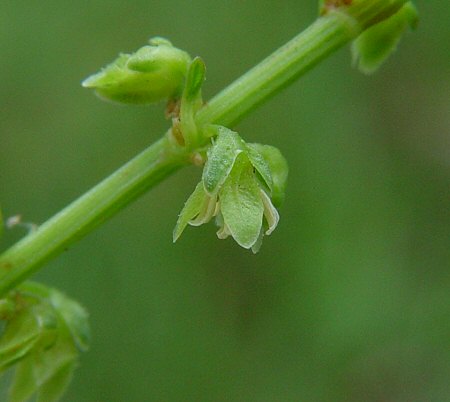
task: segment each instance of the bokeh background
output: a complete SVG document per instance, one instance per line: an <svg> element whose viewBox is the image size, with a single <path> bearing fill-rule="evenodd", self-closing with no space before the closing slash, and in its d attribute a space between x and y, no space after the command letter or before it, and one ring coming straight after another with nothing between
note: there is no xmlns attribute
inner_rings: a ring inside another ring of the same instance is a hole
<svg viewBox="0 0 450 402"><path fill-rule="evenodd" d="M297 401L450 402L450 8L444 0L417 1L422 16L419 31L408 35L393 58L375 75L368 78L351 68L348 47L341 50L235 127L246 139L275 145L283 151L290 164L289 185L279 227L266 241L256 257L230 241L218 241L214 225L187 229L176 246L170 238L177 215L201 175L199 168L188 168L175 174L40 271L36 278L61 289L84 304L90 313L93 339L90 351L82 356L81 365L63 401L80 402L169 401ZM315 0L188 1L17 1L0 1L0 200L5 217L21 213L25 221L41 223L158 138L169 125L162 116L163 107L129 107L104 103L79 85L82 79L112 60L121 51L134 51L154 35L166 36L193 55L202 55L207 65L206 99L214 94L313 21L317 10ZM3 249L25 234L20 228L9 231L0 244Z"/></svg>

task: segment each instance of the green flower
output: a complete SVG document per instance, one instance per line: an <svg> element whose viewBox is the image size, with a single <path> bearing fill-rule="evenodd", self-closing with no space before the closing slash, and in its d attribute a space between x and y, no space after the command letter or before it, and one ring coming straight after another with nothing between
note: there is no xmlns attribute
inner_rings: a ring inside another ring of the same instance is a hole
<svg viewBox="0 0 450 402"><path fill-rule="evenodd" d="M81 306L58 291L33 282L25 282L19 286L17 291L12 292L7 298L1 300L2 319L6 320L0 339L0 374L12 367L16 368L9 391L9 401L25 401L33 400L49 402L54 402L58 401L70 382L74 371L78 363L79 352L87 349L90 335L87 320L87 314Z"/></svg>
<svg viewBox="0 0 450 402"><path fill-rule="evenodd" d="M224 127L217 127L218 134L215 142L208 153L208 159L203 172L202 180L187 201L178 219L173 236L175 242L187 225L197 226L209 222L214 216L219 229L216 235L222 240L231 235L239 245L256 253L260 248L264 234L270 235L277 226L279 219L279 214L272 201L273 190L284 191L287 174L287 165L279 151L272 147L244 143L238 134ZM284 175L272 175L271 167L276 165L275 161L284 167ZM265 147L266 157L259 151L260 147ZM284 183L274 183L274 176L277 181L281 179Z"/></svg>
<svg viewBox="0 0 450 402"><path fill-rule="evenodd" d="M168 40L161 38L152 38L149 45L141 48L133 54L121 54L115 61L104 68L99 72L89 77L83 81L82 86L88 88L93 88L100 97L106 99L123 103L142 104L153 103L168 99L175 99L180 97L182 92L186 74L191 58L187 53L173 46Z"/></svg>

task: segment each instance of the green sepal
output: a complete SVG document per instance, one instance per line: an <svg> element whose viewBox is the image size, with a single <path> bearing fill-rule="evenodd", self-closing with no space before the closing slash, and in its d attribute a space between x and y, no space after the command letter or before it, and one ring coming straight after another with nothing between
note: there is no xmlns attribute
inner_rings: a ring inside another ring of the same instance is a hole
<svg viewBox="0 0 450 402"><path fill-rule="evenodd" d="M255 144L247 144L248 156L253 166L260 176L262 180L267 187L271 194L273 190L273 183L272 174L269 166L266 160L259 150L257 145L256 147Z"/></svg>
<svg viewBox="0 0 450 402"><path fill-rule="evenodd" d="M83 81L82 86L94 89L101 98L122 103L141 104L153 103L169 99L180 98L191 57L187 53L175 47L168 41L161 38L151 40L149 45L143 47L133 54L121 54L115 61L108 65L99 72L89 77Z"/></svg>
<svg viewBox="0 0 450 402"><path fill-rule="evenodd" d="M237 133L225 127L217 126L217 137L209 151L207 161L204 168L202 178L205 189L207 193L212 195L216 194L229 175L232 169L238 155L246 149L245 143L243 141Z"/></svg>
<svg viewBox="0 0 450 402"><path fill-rule="evenodd" d="M418 12L414 5L409 1L396 13L387 19L369 28L360 35L357 39L353 41L351 49L352 53L353 63L357 66L359 70L366 74L370 74L376 71L383 63L396 49L400 41L403 34L408 27L413 29L417 26L418 20Z"/></svg>
<svg viewBox="0 0 450 402"><path fill-rule="evenodd" d="M279 207L283 203L285 195L285 190L287 182L288 172L289 171L287 161L281 153L279 149L273 146L253 143L255 144L248 144L248 147L258 151L262 156L266 162L269 168L272 180L272 192L270 197L275 207Z"/></svg>
<svg viewBox="0 0 450 402"><path fill-rule="evenodd" d="M186 202L179 216L175 227L173 233L173 242L176 242L190 221L196 217L199 214L205 199L205 192L203 187L203 183L200 181L197 185L194 191L190 196Z"/></svg>
<svg viewBox="0 0 450 402"><path fill-rule="evenodd" d="M232 236L239 245L247 249L251 248L258 241L262 224L263 212L263 203L260 196L260 189L253 173L253 168L247 156L243 153L237 157L232 170L228 178L225 182L220 192L220 207L223 218Z"/></svg>

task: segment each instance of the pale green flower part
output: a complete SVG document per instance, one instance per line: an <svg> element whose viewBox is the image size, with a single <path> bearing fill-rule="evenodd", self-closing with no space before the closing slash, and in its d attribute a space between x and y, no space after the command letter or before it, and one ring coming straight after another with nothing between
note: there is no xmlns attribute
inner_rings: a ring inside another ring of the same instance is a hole
<svg viewBox="0 0 450 402"><path fill-rule="evenodd" d="M0 374L14 366L14 374L9 391L9 402L17 401L26 402L32 400L50 402L57 402L67 387L78 363L79 352L87 349L90 335L86 312L80 305L57 290L32 282L25 282L18 287L15 293L10 294L7 298L0 300L2 307L2 319L7 321L0 339Z"/></svg>
<svg viewBox="0 0 450 402"><path fill-rule="evenodd" d="M149 45L141 48L132 54L121 54L115 61L108 65L99 72L89 77L82 82L83 87L94 89L101 98L123 103L140 104L154 103L159 101L180 98L182 92L187 71L191 58L187 53L173 46L168 40L161 38L152 38Z"/></svg>
<svg viewBox="0 0 450 402"><path fill-rule="evenodd" d="M246 144L250 151L256 151L248 153L257 171L268 185L271 191L271 200L276 207L281 206L284 201L286 185L289 171L287 161L281 153L279 149L273 146L263 144L253 143L251 144ZM255 158L255 154L264 160L265 164L263 165L257 162ZM268 173L264 170L264 166L268 168Z"/></svg>
<svg viewBox="0 0 450 402"><path fill-rule="evenodd" d="M274 184L270 169L270 165L256 147L248 147L238 134L224 127L217 127L217 138L208 153L208 159L203 172L202 180L187 201L179 216L173 235L174 242L177 240L187 225L197 226L209 222L213 217L219 227L217 235L220 240L232 236L239 245L256 253L260 248L264 234L269 236L276 227L279 221L279 214L272 202L271 195Z"/></svg>

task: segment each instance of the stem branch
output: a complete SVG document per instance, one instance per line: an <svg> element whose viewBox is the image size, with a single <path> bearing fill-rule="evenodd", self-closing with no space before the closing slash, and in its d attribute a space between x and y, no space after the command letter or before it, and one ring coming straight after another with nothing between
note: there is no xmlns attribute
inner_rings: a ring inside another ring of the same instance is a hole
<svg viewBox="0 0 450 402"><path fill-rule="evenodd" d="M0 297L30 276L47 261L84 236L150 188L182 166L188 163L187 152L184 148L174 145L166 135L114 173L46 222L35 231L14 245L0 256ZM196 121L200 126L212 123L227 126L233 126L252 110L298 78L334 51L358 36L363 30L395 13L408 0L354 0L354 5L335 10L320 18L308 28L214 97L197 115Z"/></svg>

